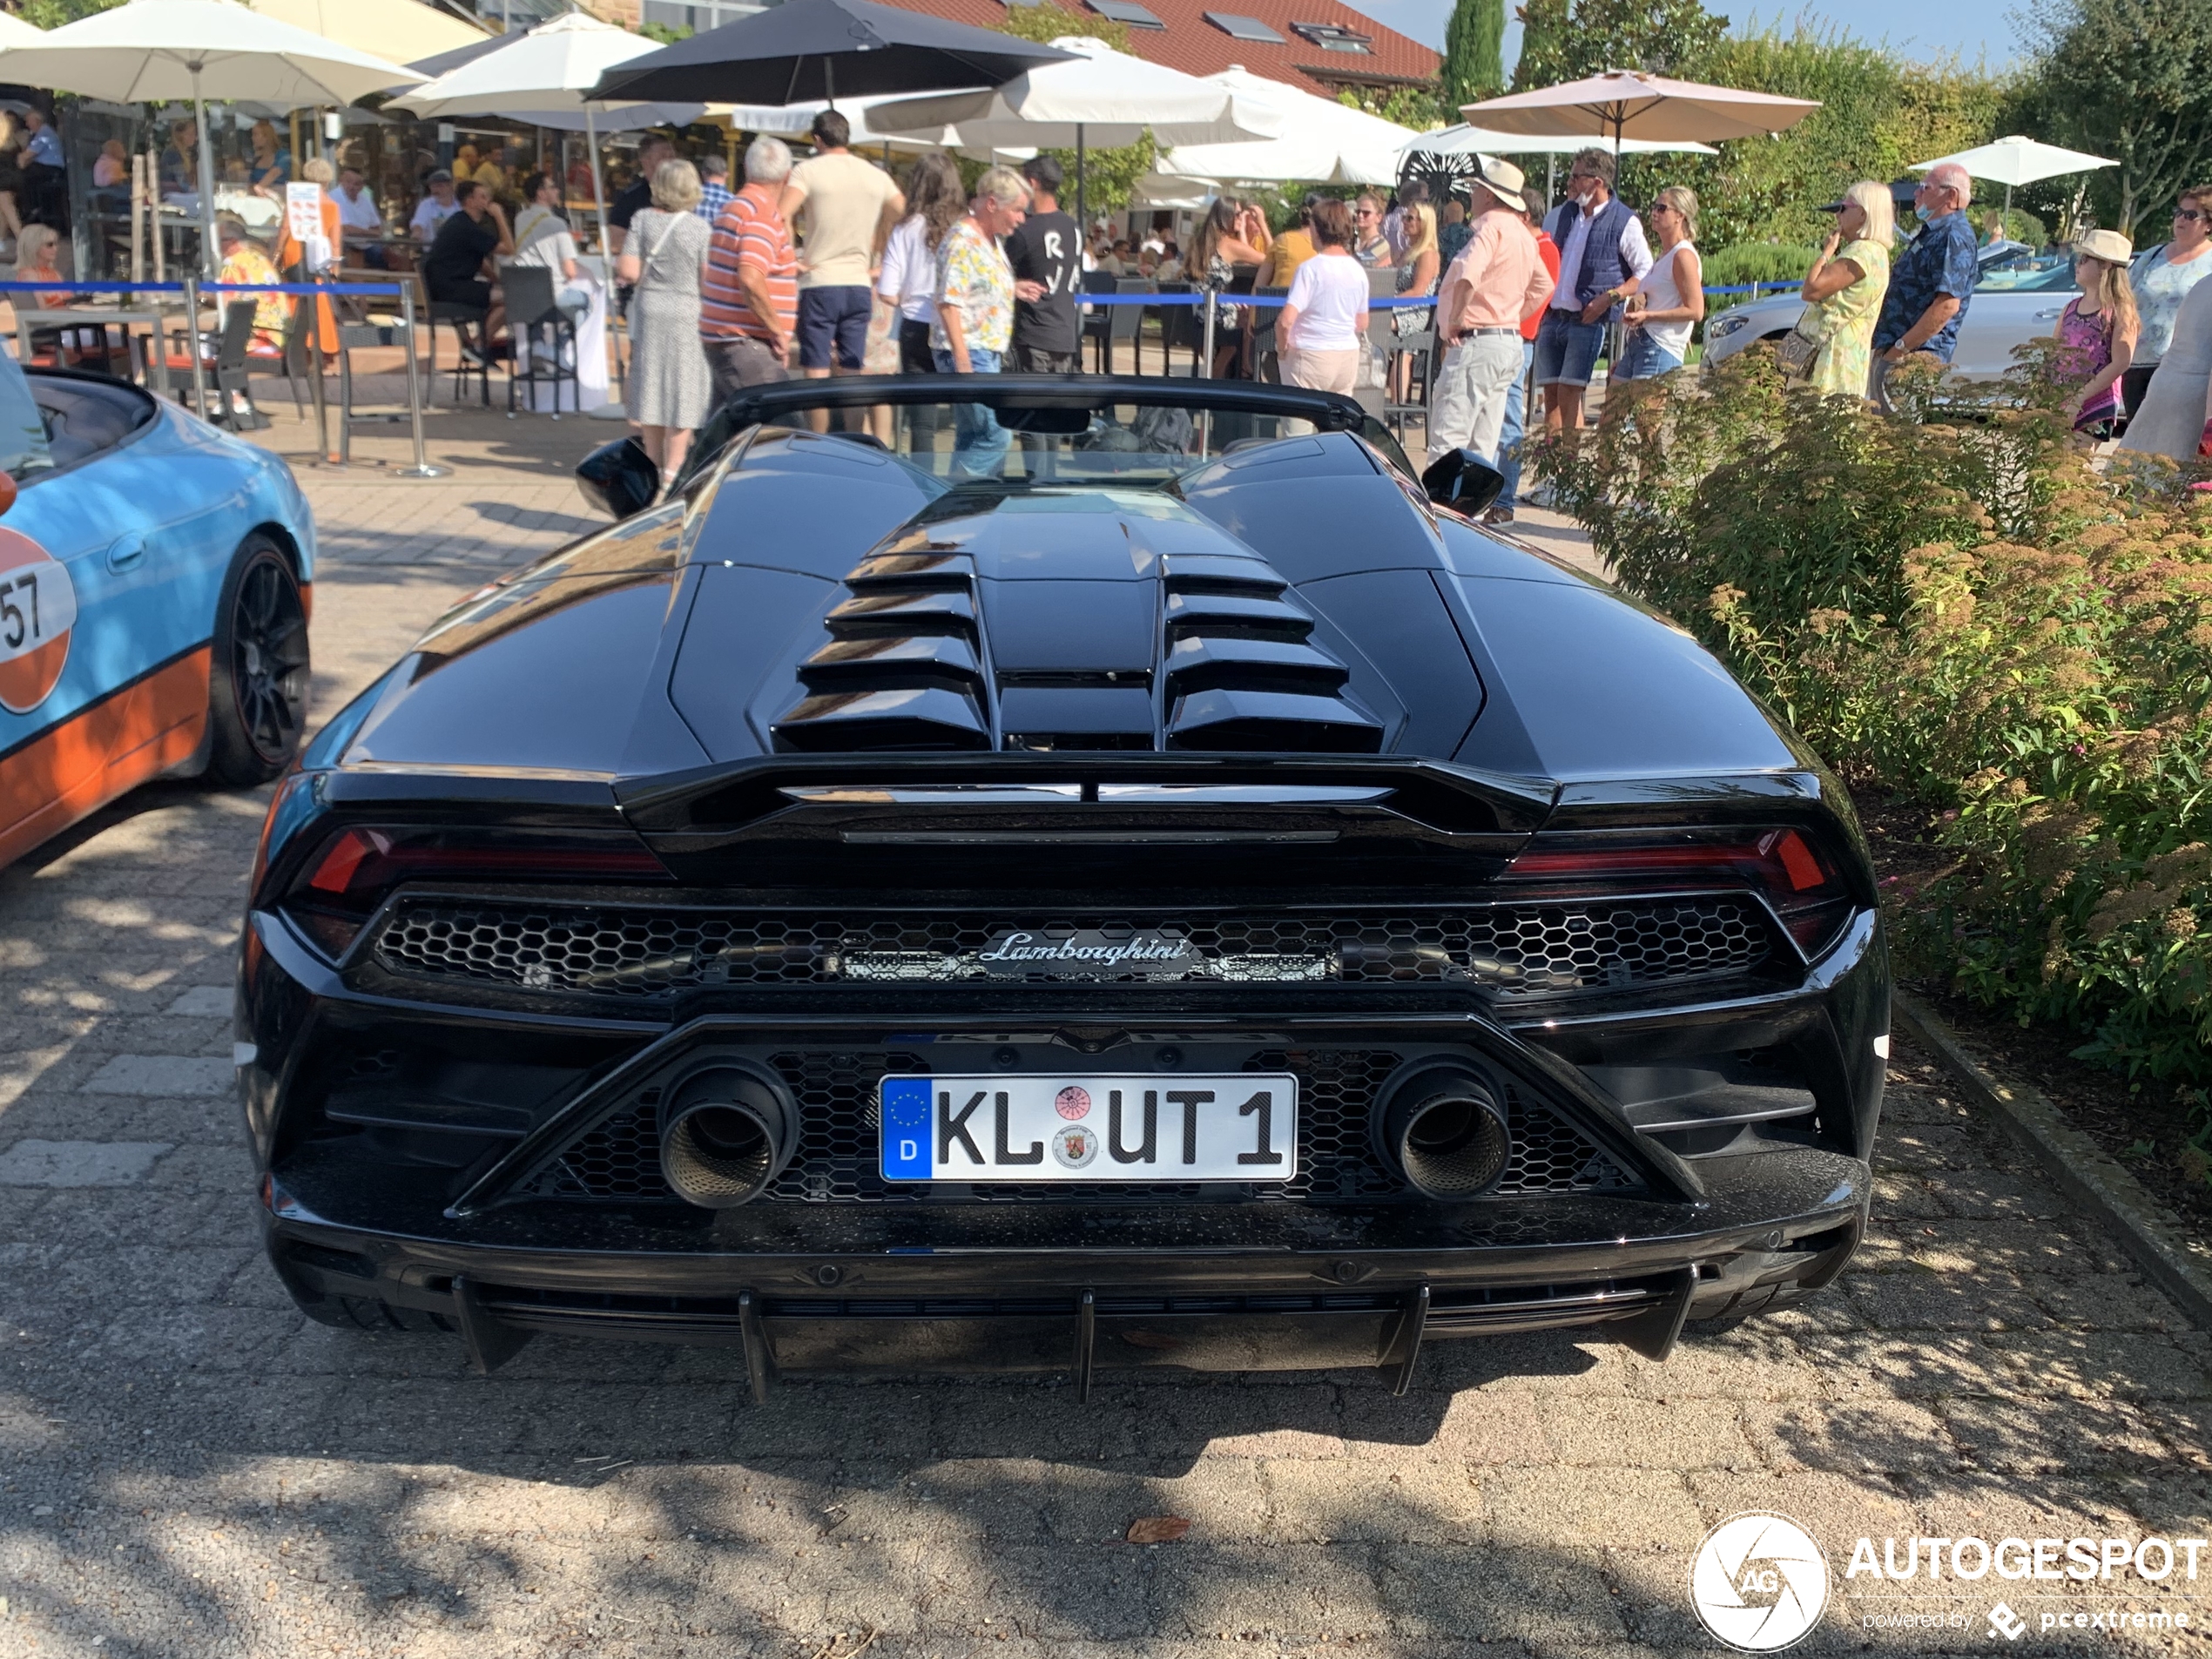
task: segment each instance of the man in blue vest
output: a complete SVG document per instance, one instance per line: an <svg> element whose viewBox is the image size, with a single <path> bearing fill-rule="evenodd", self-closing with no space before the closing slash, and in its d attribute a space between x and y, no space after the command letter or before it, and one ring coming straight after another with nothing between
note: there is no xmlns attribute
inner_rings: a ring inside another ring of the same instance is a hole
<svg viewBox="0 0 2212 1659"><path fill-rule="evenodd" d="M1548 428L1581 428L1584 398L1608 324L1624 298L1635 293L1654 262L1639 216L1612 194L1617 164L1611 152L1594 148L1578 152L1571 165L1568 199L1552 212L1544 226L1560 252L1560 273L1534 342L1534 378L1546 395L1546 423Z"/></svg>

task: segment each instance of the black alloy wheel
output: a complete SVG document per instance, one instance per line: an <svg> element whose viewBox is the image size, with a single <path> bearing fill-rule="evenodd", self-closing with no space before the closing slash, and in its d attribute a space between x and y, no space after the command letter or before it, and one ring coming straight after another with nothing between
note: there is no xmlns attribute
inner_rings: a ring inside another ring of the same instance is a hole
<svg viewBox="0 0 2212 1659"><path fill-rule="evenodd" d="M256 534L242 543L226 581L219 604L211 672L211 741L208 775L221 783L255 785L276 777L289 765L303 739L311 676L307 624L300 587L289 560L270 538Z"/></svg>

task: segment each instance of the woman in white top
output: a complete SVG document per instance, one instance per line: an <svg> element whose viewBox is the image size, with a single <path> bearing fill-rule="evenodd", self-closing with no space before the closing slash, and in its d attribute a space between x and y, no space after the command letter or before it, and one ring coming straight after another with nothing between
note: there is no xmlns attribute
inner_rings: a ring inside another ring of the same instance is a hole
<svg viewBox="0 0 2212 1659"><path fill-rule="evenodd" d="M1660 245L1650 270L1629 301L1622 355L1611 372L1614 380L1625 381L1662 374L1682 367L1694 326L1705 316L1701 258L1694 244L1698 201L1689 187L1673 186L1662 190L1648 212L1650 226Z"/></svg>
<svg viewBox="0 0 2212 1659"><path fill-rule="evenodd" d="M2136 260L2128 277L2139 312L2139 336L2129 366L2120 381L2123 408L2131 416L2141 407L2152 375L2169 347L2183 300L2204 276L2212 273L2212 191L2201 193L2194 189L2181 195L2172 223L2172 238L2165 246L2148 250Z"/></svg>
<svg viewBox="0 0 2212 1659"><path fill-rule="evenodd" d="M1352 253L1352 224L1351 210L1342 201L1326 200L1312 209L1312 233L1317 256L1298 266L1278 321L1277 347L1285 384L1348 394L1354 388L1368 317L1371 288L1367 271Z"/></svg>
<svg viewBox="0 0 2212 1659"><path fill-rule="evenodd" d="M904 182L909 213L891 233L885 246L876 288L879 297L899 307L899 373L908 374L935 373L930 332L936 319L935 293L939 250L949 228L966 212L966 197L957 164L945 152L931 152L918 158ZM907 406L911 452L933 452L941 412L933 405ZM886 429L888 419L876 419L877 435L889 444L896 435ZM893 413L887 405L880 411L883 418Z"/></svg>

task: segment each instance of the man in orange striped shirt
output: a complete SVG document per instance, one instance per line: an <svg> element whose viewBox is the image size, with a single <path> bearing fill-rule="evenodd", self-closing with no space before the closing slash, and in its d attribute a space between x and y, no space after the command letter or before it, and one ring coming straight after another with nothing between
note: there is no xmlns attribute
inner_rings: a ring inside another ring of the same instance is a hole
<svg viewBox="0 0 2212 1659"><path fill-rule="evenodd" d="M734 195L714 224L701 292L701 342L712 374L714 402L718 407L745 387L787 380L796 327L798 260L787 226L779 206L782 187L793 165L790 150L780 139L756 137L745 155L745 186Z"/></svg>

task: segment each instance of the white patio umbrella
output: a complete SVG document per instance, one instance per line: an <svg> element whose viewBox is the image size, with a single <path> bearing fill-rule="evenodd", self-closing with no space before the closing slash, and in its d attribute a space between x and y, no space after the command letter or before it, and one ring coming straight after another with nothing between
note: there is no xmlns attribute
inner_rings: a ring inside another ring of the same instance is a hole
<svg viewBox="0 0 2212 1659"><path fill-rule="evenodd" d="M879 132L929 134L956 128L961 146L969 149L1073 146L1077 152L1076 216L1084 218L1082 158L1086 145L1117 146L1135 143L1149 130L1162 144L1211 143L1271 137L1284 129L1277 99L1192 76L1116 51L1093 37L1071 36L1055 39L1052 45L1075 55L1070 60L1039 65L993 90L929 95L880 105L871 111L871 125Z"/></svg>
<svg viewBox="0 0 2212 1659"><path fill-rule="evenodd" d="M212 152L204 108L206 99L255 99L294 107L319 104L344 105L361 97L423 78L400 65L257 13L230 0L131 0L128 3L78 20L32 40L0 42L0 78L121 102L192 101L197 116L203 266L212 277L215 268Z"/></svg>
<svg viewBox="0 0 2212 1659"><path fill-rule="evenodd" d="M1403 160L1408 164L1424 157L1443 161L1460 156L1541 154L1547 158L1546 202L1555 197L1557 158L1588 147L1588 136L1516 134L1462 124L1422 135L1406 146ZM1717 154L1710 145L1686 141L1675 142L1640 138L1619 140L1608 145L1615 154L1670 153Z"/></svg>
<svg viewBox="0 0 2212 1659"><path fill-rule="evenodd" d="M45 31L24 21L12 13L0 13L0 48L44 39Z"/></svg>
<svg viewBox="0 0 2212 1659"><path fill-rule="evenodd" d="M1419 136L1408 128L1233 66L1205 79L1275 108L1283 117L1279 137L1259 142L1178 145L1160 159L1159 172L1184 177L1223 181L1338 183L1386 185L1395 184L1401 152Z"/></svg>
<svg viewBox="0 0 2212 1659"><path fill-rule="evenodd" d="M586 135L602 246L607 243L605 203L597 136L600 118L607 117L611 130L689 122L698 118L704 105L644 105L633 100L592 100L587 95L608 70L660 50L659 44L578 11L556 17L496 48L473 57L394 100L390 106L425 118L486 115L573 131L579 121Z"/></svg>
<svg viewBox="0 0 2212 1659"><path fill-rule="evenodd" d="M1611 70L1585 79L1462 105L1460 111L1475 124L1497 131L1539 136L1580 136L1622 143L1631 135L1642 139L1709 142L1776 133L1789 129L1821 105L1816 102L1679 80L1632 71Z"/></svg>
<svg viewBox="0 0 2212 1659"><path fill-rule="evenodd" d="M1946 164L1960 165L1973 177L2006 185L2006 208L2008 213L2013 187L2053 178L2115 165L2113 160L2012 135L1984 145L1912 165L1911 172L1925 172Z"/></svg>

